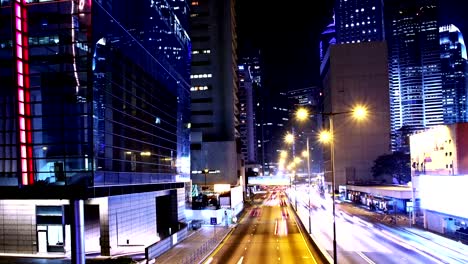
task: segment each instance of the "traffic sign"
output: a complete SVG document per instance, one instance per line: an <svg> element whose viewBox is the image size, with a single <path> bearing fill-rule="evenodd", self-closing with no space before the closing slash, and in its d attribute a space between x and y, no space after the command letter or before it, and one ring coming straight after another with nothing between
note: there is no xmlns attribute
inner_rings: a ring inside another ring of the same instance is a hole
<svg viewBox="0 0 468 264"><path fill-rule="evenodd" d="M212 225L216 225L217 223L217 218L215 217L211 217L210 220L210 224Z"/></svg>

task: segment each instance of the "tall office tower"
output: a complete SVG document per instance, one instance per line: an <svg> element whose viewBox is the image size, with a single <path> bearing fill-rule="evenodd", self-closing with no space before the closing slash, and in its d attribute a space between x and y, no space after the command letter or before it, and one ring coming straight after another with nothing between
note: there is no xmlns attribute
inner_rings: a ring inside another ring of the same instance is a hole
<svg viewBox="0 0 468 264"><path fill-rule="evenodd" d="M396 0L386 2L386 17L388 18L387 37L389 48L390 109L391 113L392 150L409 151L408 135L417 131L423 130L431 126L443 124L443 107L439 36L437 0Z"/></svg>
<svg viewBox="0 0 468 264"><path fill-rule="evenodd" d="M380 41L384 39L383 5L383 0L336 0L335 4L336 27L337 41L339 43L355 43L371 41Z"/></svg>
<svg viewBox="0 0 468 264"><path fill-rule="evenodd" d="M256 118L257 134L258 160L261 165L263 175L276 175L280 151L283 149L284 145L285 128L289 121L290 115L290 111L288 105L288 99L285 93L281 93L277 94L265 89L261 97L258 97L257 104Z"/></svg>
<svg viewBox="0 0 468 264"><path fill-rule="evenodd" d="M150 3L106 0L98 1L34 1L0 1L0 106L0 214L2 219L15 219L0 222L0 237L8 236L8 240L0 239L0 251L5 253L54 254L72 255L72 263L84 263L85 252L99 252L106 257L126 249L122 245L151 245L175 231L174 227L185 220L184 207L184 183L176 180L181 176L188 175L189 141L190 87L187 66L190 44L188 37L168 2L160 1Z"/></svg>
<svg viewBox="0 0 468 264"><path fill-rule="evenodd" d="M307 120L300 122L296 120L294 122L296 141L296 149L301 150L307 150L306 144L307 136L309 139L309 150L310 155L309 159L311 172L321 172L321 165L323 162L321 145L317 143L316 136L322 127L322 106L323 104L322 89L318 87L308 87L306 88L298 89L287 92L289 107L293 112L302 107L306 108L310 114Z"/></svg>
<svg viewBox="0 0 468 264"><path fill-rule="evenodd" d="M333 16L333 21L329 24L327 26L323 32L321 33L319 45L319 49L320 61L324 61L325 58L328 50L330 46L336 44L336 35L335 20L335 16Z"/></svg>
<svg viewBox="0 0 468 264"><path fill-rule="evenodd" d="M238 75L239 85L239 98L240 124L239 126L241 142L241 151L246 164L255 164L257 161L257 145L255 142L255 118L253 82L252 77L249 66L243 65L239 65Z"/></svg>
<svg viewBox="0 0 468 264"><path fill-rule="evenodd" d="M466 48L462 34L456 26L452 25L444 26L439 28L440 35L441 55L442 88L443 98L443 107L444 123L446 124L466 122L468 121L468 114L467 116L468 106L467 98L468 92L468 84L467 79L468 75L467 58Z"/></svg>
<svg viewBox="0 0 468 264"><path fill-rule="evenodd" d="M191 106L192 110L191 129L191 177L193 182L197 184L205 184L210 185L221 183L236 185L240 183L240 179L244 170L240 151L239 114L237 94L238 90L237 69L237 42L235 12L235 2L231 0L193 0L191 4L191 37L192 43ZM210 169L209 177L205 177L203 170Z"/></svg>
<svg viewBox="0 0 468 264"><path fill-rule="evenodd" d="M257 85L260 86L262 85L262 68L261 55L260 50L256 50L247 56L243 56L240 61L241 61L241 64L245 64L244 65L249 67L253 82Z"/></svg>

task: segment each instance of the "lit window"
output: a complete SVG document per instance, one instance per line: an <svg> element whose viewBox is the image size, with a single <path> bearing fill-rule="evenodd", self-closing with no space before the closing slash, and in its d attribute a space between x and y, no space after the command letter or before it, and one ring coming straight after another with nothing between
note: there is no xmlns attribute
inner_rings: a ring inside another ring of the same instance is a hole
<svg viewBox="0 0 468 264"><path fill-rule="evenodd" d="M190 4L193 6L198 6L199 4L199 2L198 1L194 1Z"/></svg>
<svg viewBox="0 0 468 264"><path fill-rule="evenodd" d="M350 26L348 25L347 23L345 26L346 28Z"/></svg>
<svg viewBox="0 0 468 264"><path fill-rule="evenodd" d="M351 27L354 27L354 23L351 23Z"/></svg>
<svg viewBox="0 0 468 264"><path fill-rule="evenodd" d="M355 24L358 26L361 24L359 22Z"/></svg>
<svg viewBox="0 0 468 264"><path fill-rule="evenodd" d="M364 12L364 8L361 8L361 12Z"/></svg>
<svg viewBox="0 0 468 264"><path fill-rule="evenodd" d="M199 54L199 51L198 50L194 50L193 52L192 50L192 54Z"/></svg>
<svg viewBox="0 0 468 264"><path fill-rule="evenodd" d="M359 11L359 9L356 9L355 12L358 13Z"/></svg>
<svg viewBox="0 0 468 264"><path fill-rule="evenodd" d="M372 10L375 10L375 6L374 7L373 5Z"/></svg>

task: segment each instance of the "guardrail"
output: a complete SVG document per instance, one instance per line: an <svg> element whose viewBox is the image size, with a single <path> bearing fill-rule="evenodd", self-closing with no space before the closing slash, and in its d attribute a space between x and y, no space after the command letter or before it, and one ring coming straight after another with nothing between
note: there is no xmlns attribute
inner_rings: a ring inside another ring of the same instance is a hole
<svg viewBox="0 0 468 264"><path fill-rule="evenodd" d="M216 233L213 237L206 241L202 244L189 256L175 263L180 264L190 264L199 263L205 259L208 253L212 252L219 244L224 238L225 237L227 233L225 232L218 232L220 233Z"/></svg>
<svg viewBox="0 0 468 264"><path fill-rule="evenodd" d="M164 253L168 250L173 247L178 243L186 238L188 234L188 227L186 224L184 227L177 232L151 245L145 248L145 257L147 261L153 260Z"/></svg>

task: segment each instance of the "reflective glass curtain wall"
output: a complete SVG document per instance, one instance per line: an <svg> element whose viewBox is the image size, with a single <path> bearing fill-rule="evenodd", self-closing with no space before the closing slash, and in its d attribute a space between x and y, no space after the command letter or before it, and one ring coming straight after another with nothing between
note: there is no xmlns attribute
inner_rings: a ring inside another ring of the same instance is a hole
<svg viewBox="0 0 468 264"><path fill-rule="evenodd" d="M143 183L173 181L176 174L182 174L180 160L189 159L189 66L190 42L186 33L167 4L151 2L139 3L146 6L133 5L134 9L128 9L128 1L25 1L28 14L31 94L32 143L35 177L35 181L56 185L81 184L90 185ZM0 80L2 84L0 91L0 185L18 185L19 169L18 95L15 89L14 68L13 8L10 1L0 1ZM133 13L132 17L140 17L135 22L119 20L118 12L113 15L111 7Z"/></svg>

